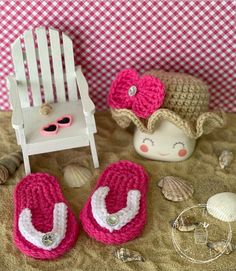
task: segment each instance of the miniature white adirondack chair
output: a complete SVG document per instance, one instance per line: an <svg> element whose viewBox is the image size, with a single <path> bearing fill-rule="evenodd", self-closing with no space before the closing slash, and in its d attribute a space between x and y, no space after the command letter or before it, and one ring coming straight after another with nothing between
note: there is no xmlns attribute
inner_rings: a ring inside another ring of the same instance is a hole
<svg viewBox="0 0 236 271"><path fill-rule="evenodd" d="M15 72L15 76L8 76L7 81L8 87L10 91L10 100L13 110L12 121L12 125L15 130L18 144L21 145L23 154L26 175L31 172L29 160L30 155L86 146L90 145L94 166L96 169L99 165L94 137L96 130L96 126L94 116L95 107L89 96L87 82L81 70L81 67L75 67L72 41L68 36L63 33L61 39L59 32L53 29L47 29L40 27L34 31L30 30L25 31L22 37L18 37L12 45L11 49ZM57 134L53 136L43 136L39 133L41 127L54 121L65 114L71 114L73 118L73 122L71 126L66 128L60 128ZM43 96L46 103L52 103L53 110L47 117L40 115L40 107L43 102ZM30 91L32 94L32 102L30 102ZM68 100L66 96L66 91L68 94ZM63 67L63 58L65 67ZM78 96L79 89L80 100Z"/></svg>

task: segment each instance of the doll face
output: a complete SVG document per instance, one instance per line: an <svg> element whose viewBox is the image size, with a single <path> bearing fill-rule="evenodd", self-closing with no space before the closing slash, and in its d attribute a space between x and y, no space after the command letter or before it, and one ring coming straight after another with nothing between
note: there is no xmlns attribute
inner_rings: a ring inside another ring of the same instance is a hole
<svg viewBox="0 0 236 271"><path fill-rule="evenodd" d="M155 160L170 161L181 161L186 159L190 157L195 147L196 140L188 137L176 126L168 121L164 120L159 123L159 124L153 134L149 134L141 132L137 128L134 135L134 146L137 152L141 155L147 158Z"/></svg>

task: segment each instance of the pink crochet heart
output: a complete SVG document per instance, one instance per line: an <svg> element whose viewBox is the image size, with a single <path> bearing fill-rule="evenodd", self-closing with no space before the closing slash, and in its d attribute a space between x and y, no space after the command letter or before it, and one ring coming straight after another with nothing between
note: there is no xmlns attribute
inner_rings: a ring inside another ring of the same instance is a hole
<svg viewBox="0 0 236 271"><path fill-rule="evenodd" d="M164 85L159 79L149 75L145 75L140 77L136 71L131 69L127 69L120 72L116 77L111 86L108 97L108 105L114 109L130 109L139 117L143 118L147 118L160 107L163 103L165 94Z"/></svg>

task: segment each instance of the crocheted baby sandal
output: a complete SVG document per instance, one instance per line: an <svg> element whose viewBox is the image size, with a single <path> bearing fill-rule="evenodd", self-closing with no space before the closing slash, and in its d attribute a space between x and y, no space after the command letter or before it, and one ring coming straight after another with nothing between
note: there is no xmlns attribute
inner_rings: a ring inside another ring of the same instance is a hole
<svg viewBox="0 0 236 271"><path fill-rule="evenodd" d="M15 244L25 255L40 259L53 259L63 254L71 248L76 242L78 235L78 225L74 215L73 214L63 196L56 178L45 173L37 173L35 174L31 174L22 179L16 186L14 194L14 203L15 207L14 212L14 240Z"/></svg>
<svg viewBox="0 0 236 271"><path fill-rule="evenodd" d="M95 189L86 203L80 214L80 218L84 229L90 237L107 244L119 244L124 243L137 237L141 232L146 222L146 196L148 180L148 177L145 171L141 166L129 161L119 161L108 166L101 175L97 182L96 188Z"/></svg>

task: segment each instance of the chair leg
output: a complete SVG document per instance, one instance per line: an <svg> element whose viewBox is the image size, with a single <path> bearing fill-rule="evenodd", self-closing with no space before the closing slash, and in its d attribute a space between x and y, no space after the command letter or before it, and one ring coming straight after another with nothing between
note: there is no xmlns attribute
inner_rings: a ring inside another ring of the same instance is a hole
<svg viewBox="0 0 236 271"><path fill-rule="evenodd" d="M98 156L97 153L96 146L94 138L94 134L90 134L89 137L90 147L92 155L93 163L95 168L98 168L99 166Z"/></svg>
<svg viewBox="0 0 236 271"><path fill-rule="evenodd" d="M25 172L26 176L27 175L31 173L30 163L28 154L22 150L24 164Z"/></svg>

